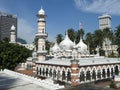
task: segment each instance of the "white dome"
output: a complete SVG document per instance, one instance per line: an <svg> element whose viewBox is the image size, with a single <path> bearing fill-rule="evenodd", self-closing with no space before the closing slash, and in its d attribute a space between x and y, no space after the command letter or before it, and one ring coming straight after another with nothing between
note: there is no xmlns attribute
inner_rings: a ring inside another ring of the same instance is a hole
<svg viewBox="0 0 120 90"><path fill-rule="evenodd" d="M51 50L53 51L51 52L57 53L60 49L60 48L57 43L55 43Z"/></svg>
<svg viewBox="0 0 120 90"><path fill-rule="evenodd" d="M76 48L77 48L79 52L83 53L87 51L87 45L83 42L82 37L79 42L76 46Z"/></svg>
<svg viewBox="0 0 120 90"><path fill-rule="evenodd" d="M66 33L65 39L61 42L59 46L60 46L61 49L66 50L71 50L73 48L74 44L69 38L67 32Z"/></svg>
<svg viewBox="0 0 120 90"><path fill-rule="evenodd" d="M45 15L45 11L41 8L38 12L39 15Z"/></svg>
<svg viewBox="0 0 120 90"><path fill-rule="evenodd" d="M13 24L11 27L11 30L15 30L15 26Z"/></svg>

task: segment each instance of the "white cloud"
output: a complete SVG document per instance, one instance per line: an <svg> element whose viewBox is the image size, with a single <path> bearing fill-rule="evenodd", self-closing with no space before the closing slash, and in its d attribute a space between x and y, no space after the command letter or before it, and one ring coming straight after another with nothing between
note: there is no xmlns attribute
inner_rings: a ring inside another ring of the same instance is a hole
<svg viewBox="0 0 120 90"><path fill-rule="evenodd" d="M35 29L28 23L30 22L28 22L24 19L18 19L18 37L19 37L27 41L27 43L32 43L35 37L35 32L34 34Z"/></svg>
<svg viewBox="0 0 120 90"><path fill-rule="evenodd" d="M116 15L120 15L120 0L74 0L75 3L78 8L83 11L95 13L107 13Z"/></svg>

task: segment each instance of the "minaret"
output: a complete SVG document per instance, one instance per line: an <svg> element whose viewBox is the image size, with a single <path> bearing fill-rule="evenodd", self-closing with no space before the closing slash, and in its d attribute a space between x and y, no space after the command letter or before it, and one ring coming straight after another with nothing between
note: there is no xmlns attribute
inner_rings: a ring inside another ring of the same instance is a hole
<svg viewBox="0 0 120 90"><path fill-rule="evenodd" d="M12 25L10 31L10 43L16 43L16 30L14 29L16 29L14 25Z"/></svg>
<svg viewBox="0 0 120 90"><path fill-rule="evenodd" d="M46 19L45 21L46 16L45 11L41 8L38 13L37 15L38 19L38 34L37 32L36 37L38 40L38 50L37 51L38 61L45 61L45 59L47 52L45 49L45 42L48 35L47 36L46 29Z"/></svg>

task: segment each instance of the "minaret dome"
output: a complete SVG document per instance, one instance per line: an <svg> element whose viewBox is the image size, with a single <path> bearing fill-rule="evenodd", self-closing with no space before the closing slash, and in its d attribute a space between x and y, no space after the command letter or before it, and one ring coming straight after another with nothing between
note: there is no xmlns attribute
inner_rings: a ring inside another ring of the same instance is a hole
<svg viewBox="0 0 120 90"><path fill-rule="evenodd" d="M42 8L41 6L41 8L38 12L38 15L45 15L45 12Z"/></svg>
<svg viewBox="0 0 120 90"><path fill-rule="evenodd" d="M11 27L11 30L15 30L15 26L13 24Z"/></svg>

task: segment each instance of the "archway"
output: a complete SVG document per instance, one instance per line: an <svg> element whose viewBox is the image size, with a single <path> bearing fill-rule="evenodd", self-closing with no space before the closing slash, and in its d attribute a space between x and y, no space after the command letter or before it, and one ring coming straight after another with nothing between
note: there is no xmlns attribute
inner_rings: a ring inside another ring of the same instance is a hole
<svg viewBox="0 0 120 90"><path fill-rule="evenodd" d="M97 78L100 79L101 79L101 70L98 70L97 73Z"/></svg>
<svg viewBox="0 0 120 90"><path fill-rule="evenodd" d="M110 71L108 67L107 72L107 76L109 79L110 75Z"/></svg>
<svg viewBox="0 0 120 90"><path fill-rule="evenodd" d="M45 72L44 67L42 73L43 75L44 77Z"/></svg>
<svg viewBox="0 0 120 90"><path fill-rule="evenodd" d="M35 71L37 71L37 75L38 75L38 71L39 73L38 68L37 66L37 70Z"/></svg>
<svg viewBox="0 0 120 90"><path fill-rule="evenodd" d="M56 70L54 68L53 75L53 79L56 78Z"/></svg>
<svg viewBox="0 0 120 90"><path fill-rule="evenodd" d="M80 73L80 77L79 81L82 82L80 81L85 81L85 76L84 71L81 71Z"/></svg>
<svg viewBox="0 0 120 90"><path fill-rule="evenodd" d="M65 80L66 79L65 72L63 69L62 74L62 80Z"/></svg>
<svg viewBox="0 0 120 90"><path fill-rule="evenodd" d="M52 77L52 69L50 67L49 76Z"/></svg>
<svg viewBox="0 0 120 90"><path fill-rule="evenodd" d="M115 75L119 75L119 70L118 66L115 66Z"/></svg>
<svg viewBox="0 0 120 90"><path fill-rule="evenodd" d="M92 75L92 79L96 80L96 74L95 70L93 70Z"/></svg>
<svg viewBox="0 0 120 90"><path fill-rule="evenodd" d="M105 78L107 77L104 75L106 75L105 70L106 69L102 69L102 77Z"/></svg>
<svg viewBox="0 0 120 90"><path fill-rule="evenodd" d="M46 76L48 76L48 68L46 68Z"/></svg>
<svg viewBox="0 0 120 90"><path fill-rule="evenodd" d="M67 72L67 81L71 81L71 73L69 69Z"/></svg>
<svg viewBox="0 0 120 90"><path fill-rule="evenodd" d="M40 72L40 76L42 72L41 69L41 67L39 71Z"/></svg>
<svg viewBox="0 0 120 90"><path fill-rule="evenodd" d="M61 76L60 74L60 70L58 70L57 76L57 80L59 80Z"/></svg>
<svg viewBox="0 0 120 90"><path fill-rule="evenodd" d="M91 77L89 69L86 73L86 80L90 80Z"/></svg>
<svg viewBox="0 0 120 90"><path fill-rule="evenodd" d="M111 68L111 76L113 76L113 68Z"/></svg>

